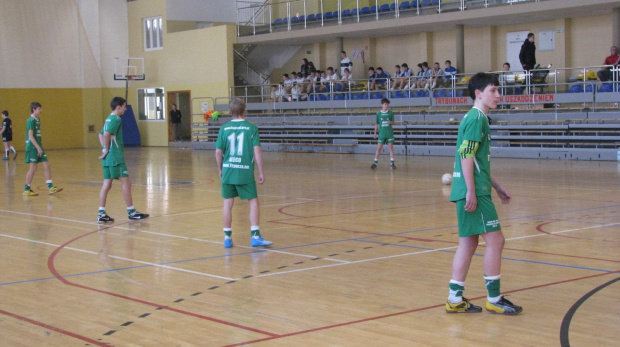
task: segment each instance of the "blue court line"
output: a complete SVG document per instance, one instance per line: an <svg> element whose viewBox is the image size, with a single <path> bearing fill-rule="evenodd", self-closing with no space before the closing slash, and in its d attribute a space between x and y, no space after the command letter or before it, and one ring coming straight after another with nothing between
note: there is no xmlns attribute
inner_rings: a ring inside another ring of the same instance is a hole
<svg viewBox="0 0 620 347"><path fill-rule="evenodd" d="M445 229L456 228L457 225L448 226L385 234L386 235L375 235L359 238L353 238L322 242L293 246L278 248L271 248L274 250L285 250L297 248L336 243L351 241L356 241L380 244L387 244L384 242L367 241L367 239L430 231ZM553 266L578 269L601 272L613 272L616 270L609 270L566 265L562 264L535 261L513 258L506 258L502 257L502 260L506 260ZM611 206L607 206L565 211L547 213L543 214L502 219L500 221L528 219L557 214L562 214L620 207L620 205L615 205ZM267 250L255 251L198 258L174 261L157 264L158 265L166 265L206 260L251 254L256 253L267 252ZM156 265L140 265L138 266L128 267L67 275L62 277L71 277L110 272L127 270L151 267ZM49 277L47 278L35 279L20 281L0 283L0 287L6 285L26 283L54 279L56 277ZM429 248L390 243L388 245L414 249L429 250L434 250L433 248ZM440 252L454 253L456 251L442 250L436 250ZM595 224L610 224L608 223L592 223ZM475 253L474 256L484 256Z"/></svg>

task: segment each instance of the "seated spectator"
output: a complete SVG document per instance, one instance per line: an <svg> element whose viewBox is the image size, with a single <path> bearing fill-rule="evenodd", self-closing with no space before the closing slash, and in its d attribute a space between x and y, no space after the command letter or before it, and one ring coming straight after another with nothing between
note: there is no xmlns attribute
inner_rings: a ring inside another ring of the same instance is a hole
<svg viewBox="0 0 620 347"><path fill-rule="evenodd" d="M368 89L370 90L374 90L375 88L375 83L377 76L377 74L374 68L375 67L369 67L368 72Z"/></svg>
<svg viewBox="0 0 620 347"><path fill-rule="evenodd" d="M613 45L610 49L611 55L606 58L603 65L611 65L598 71L597 74L600 80L600 81L604 82L609 81L612 77L612 71L610 66L613 66L613 68L617 68L620 61L620 56L617 51L617 47Z"/></svg>
<svg viewBox="0 0 620 347"><path fill-rule="evenodd" d="M330 92L332 87L331 87L333 83L336 83L339 79L338 75L334 71L333 67L329 67L328 66L326 75L324 81L322 79L321 91L324 92Z"/></svg>
<svg viewBox="0 0 620 347"><path fill-rule="evenodd" d="M422 65L422 69L421 74L419 72L418 76L419 76L417 84L419 88L423 88L428 89L427 83L430 79L432 71L431 70L427 62L424 62L420 65Z"/></svg>
<svg viewBox="0 0 620 347"><path fill-rule="evenodd" d="M457 79L456 75L457 73L457 69L451 65L451 61L446 59L445 63L444 74L443 83L447 85L452 85L453 79L455 83Z"/></svg>
<svg viewBox="0 0 620 347"><path fill-rule="evenodd" d="M437 62L435 62L433 68L431 69L429 80L428 80L426 85L426 89L433 89L437 87L440 83L440 81L443 77L444 73L442 69L440 68L440 64Z"/></svg>
<svg viewBox="0 0 620 347"><path fill-rule="evenodd" d="M400 76L394 80L393 89L398 89L396 88L404 89L409 85L410 81L410 77L412 76L412 71L407 67L409 66L405 63L404 62L401 66L400 72Z"/></svg>
<svg viewBox="0 0 620 347"><path fill-rule="evenodd" d="M302 101L307 99L307 95L303 93L302 92L300 86L297 82L294 82L291 91L291 96L289 97L289 101Z"/></svg>
<svg viewBox="0 0 620 347"><path fill-rule="evenodd" d="M344 74L336 87L336 91L344 91L348 92L353 83L353 77L349 70L349 68L345 68L344 70Z"/></svg>
<svg viewBox="0 0 620 347"><path fill-rule="evenodd" d="M286 98L287 94L285 91L284 86L282 82L280 82L277 86L273 86L272 89L272 97L274 102L279 102L286 101ZM275 91L274 93L274 89L275 87Z"/></svg>
<svg viewBox="0 0 620 347"><path fill-rule="evenodd" d="M392 75L392 88L395 89L395 85L396 85L398 80L401 76L402 73L400 65L395 65L395 69L393 74Z"/></svg>
<svg viewBox="0 0 620 347"><path fill-rule="evenodd" d="M502 71L498 79L500 83L500 95L515 95L515 86L514 88L515 80L515 75L510 70L511 66L509 62L505 62L502 67ZM511 109L510 105L502 104L497 106L500 109ZM512 85L512 87L507 87L508 85Z"/></svg>
<svg viewBox="0 0 620 347"><path fill-rule="evenodd" d="M307 77L306 76L303 80L302 86L301 91L302 89L302 93L306 93L308 94L312 93L314 84L314 81L316 77L316 72L313 68Z"/></svg>
<svg viewBox="0 0 620 347"><path fill-rule="evenodd" d="M375 84L374 86L376 90L383 89L387 89L388 87L388 82L390 78L390 76L387 72L383 71L382 67L377 67L376 72Z"/></svg>
<svg viewBox="0 0 620 347"><path fill-rule="evenodd" d="M284 92L285 90L286 94L290 94L293 84L294 80L290 78L289 79L289 75L285 73L283 76L283 80Z"/></svg>
<svg viewBox="0 0 620 347"><path fill-rule="evenodd" d="M304 58L302 59L303 63L301 66L301 68L300 72L304 78L308 76L311 72L312 70L316 70L316 68L313 63L313 62L308 61L308 59L306 58Z"/></svg>

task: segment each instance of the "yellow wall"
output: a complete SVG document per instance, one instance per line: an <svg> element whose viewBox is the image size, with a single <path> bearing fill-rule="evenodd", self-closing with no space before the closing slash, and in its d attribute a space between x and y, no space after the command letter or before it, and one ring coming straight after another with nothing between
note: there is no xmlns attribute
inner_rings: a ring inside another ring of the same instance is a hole
<svg viewBox="0 0 620 347"><path fill-rule="evenodd" d="M134 112L137 112L137 88L146 88L163 87L165 93L172 91L189 90L192 97L228 97L229 86L233 86L233 56L232 47L236 40L236 28L232 25L224 25L194 30L170 33L166 33L166 23L164 27L164 49L153 51L144 51L142 37L142 19L155 16L162 16L165 22L165 0L140 0L128 3L129 33L129 46L130 55L138 57L144 57L146 81L131 81L128 99L130 104L134 105ZM143 146L168 146L168 121L138 121ZM193 110L194 115L201 110Z"/></svg>

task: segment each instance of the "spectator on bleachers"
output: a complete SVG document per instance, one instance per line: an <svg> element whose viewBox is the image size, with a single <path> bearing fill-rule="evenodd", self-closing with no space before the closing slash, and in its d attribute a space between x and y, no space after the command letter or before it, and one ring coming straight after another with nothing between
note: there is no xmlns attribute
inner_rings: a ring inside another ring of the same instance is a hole
<svg viewBox="0 0 620 347"><path fill-rule="evenodd" d="M340 54L341 56L341 60L340 64L341 70L341 75L344 75L344 69L347 68L350 70L348 71L352 71L353 62L347 57L346 51L342 50Z"/></svg>
<svg viewBox="0 0 620 347"><path fill-rule="evenodd" d="M332 83L336 83L339 79L338 75L334 71L333 67L328 67L327 69L327 73L324 80L322 80L321 91L323 92L327 91L331 91L330 86Z"/></svg>
<svg viewBox="0 0 620 347"><path fill-rule="evenodd" d="M353 81L353 77L348 68L344 68L344 73L336 88L336 91L341 91L348 92L349 90L349 86L352 86Z"/></svg>
<svg viewBox="0 0 620 347"><path fill-rule="evenodd" d="M426 84L426 89L433 89L437 87L440 83L440 80L443 78L444 74L443 70L440 68L440 64L437 62L435 62L433 67L434 68L430 69L430 74L429 79Z"/></svg>
<svg viewBox="0 0 620 347"><path fill-rule="evenodd" d="M296 75L296 79L295 77L294 82L296 82L301 86L303 84L304 80L304 78L301 72L298 72Z"/></svg>
<svg viewBox="0 0 620 347"><path fill-rule="evenodd" d="M410 77L412 76L412 71L407 67L409 66L405 63L401 64L400 75L399 77L394 79L394 83L392 89L404 89L409 85L410 81Z"/></svg>
<svg viewBox="0 0 620 347"><path fill-rule="evenodd" d="M279 102L285 101L287 93L286 92L284 88L284 86L282 82L280 82L276 87L275 84L272 88L272 93L271 95L273 99L274 100L272 101ZM275 92L274 90L275 87Z"/></svg>
<svg viewBox="0 0 620 347"><path fill-rule="evenodd" d="M383 71L382 67L377 67L376 72L376 76L375 80L374 89L378 90L381 89L386 89L388 86L388 82L390 78L390 74L384 71Z"/></svg>
<svg viewBox="0 0 620 347"><path fill-rule="evenodd" d="M515 83L515 79L514 72L510 71L511 67L510 62L505 62L502 67L502 71L498 78L500 83L500 95L515 95L515 89L514 85ZM498 106L499 109L511 109L511 105L503 104ZM512 85L512 87L507 87L508 85Z"/></svg>
<svg viewBox="0 0 620 347"><path fill-rule="evenodd" d="M397 81L401 76L402 73L401 66L397 64L395 67L394 73L392 75L392 88L395 89L394 85L395 86Z"/></svg>
<svg viewBox="0 0 620 347"><path fill-rule="evenodd" d="M302 101L307 99L307 95L303 93L302 92L300 86L297 82L294 82L291 91L291 95L289 101L294 101L292 102L298 101Z"/></svg>
<svg viewBox="0 0 620 347"><path fill-rule="evenodd" d="M418 65L421 69L422 70L418 72L418 76L417 87L420 88L425 88L427 85L427 83L431 76L431 70L429 67L427 62L424 62Z"/></svg>
<svg viewBox="0 0 620 347"><path fill-rule="evenodd" d="M285 73L283 76L283 80L284 92L285 90L286 94L290 94L291 89L293 85L294 80L291 78L289 78L289 75Z"/></svg>
<svg viewBox="0 0 620 347"><path fill-rule="evenodd" d="M446 59L445 63L444 74L444 84L448 85L452 85L452 80L456 78L457 70L456 68L451 65L451 61Z"/></svg>
<svg viewBox="0 0 620 347"><path fill-rule="evenodd" d="M611 55L605 58L604 65L610 65L614 67L612 68L617 68L620 61L620 55L618 54L618 50L616 46L611 46L610 51ZM602 69L597 72L598 78L599 76L600 81L604 82L609 81L612 77L612 72L611 67L607 67Z"/></svg>
<svg viewBox="0 0 620 347"><path fill-rule="evenodd" d="M308 76L311 72L312 70L316 70L316 68L313 63L313 62L307 60L309 59L306 58L304 58L302 59L303 63L301 66L301 70L300 71L302 75L304 78Z"/></svg>
<svg viewBox="0 0 620 347"><path fill-rule="evenodd" d="M368 78L367 85L369 90L374 90L375 88L375 83L377 76L377 74L374 68L375 67L369 67L368 72Z"/></svg>
<svg viewBox="0 0 620 347"><path fill-rule="evenodd" d="M302 93L306 93L310 94L313 90L314 80L316 77L316 73L315 69L312 69L308 75L303 80L303 81L301 89Z"/></svg>
<svg viewBox="0 0 620 347"><path fill-rule="evenodd" d="M536 60L535 53L536 47L534 41L536 36L532 33L529 33L522 46L519 55L519 59L522 66L524 70L528 71L533 69L536 65Z"/></svg>

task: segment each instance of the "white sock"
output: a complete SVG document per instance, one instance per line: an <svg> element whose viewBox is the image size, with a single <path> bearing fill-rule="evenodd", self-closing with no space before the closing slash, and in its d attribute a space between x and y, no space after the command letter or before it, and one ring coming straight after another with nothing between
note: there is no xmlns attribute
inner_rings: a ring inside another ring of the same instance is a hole
<svg viewBox="0 0 620 347"><path fill-rule="evenodd" d="M128 211L133 210L135 210L135 208L132 204L132 206L128 207L127 208Z"/></svg>
<svg viewBox="0 0 620 347"><path fill-rule="evenodd" d="M51 184L52 182L52 180L46 180L46 184Z"/></svg>

